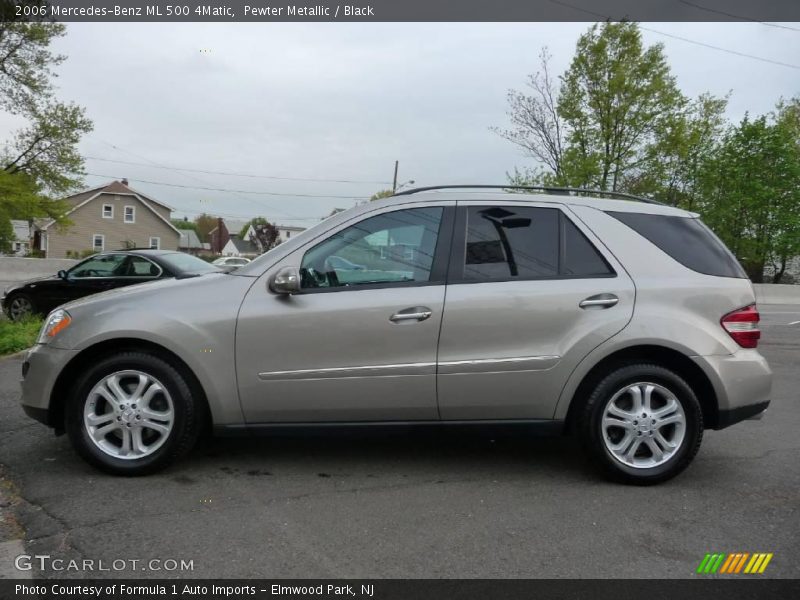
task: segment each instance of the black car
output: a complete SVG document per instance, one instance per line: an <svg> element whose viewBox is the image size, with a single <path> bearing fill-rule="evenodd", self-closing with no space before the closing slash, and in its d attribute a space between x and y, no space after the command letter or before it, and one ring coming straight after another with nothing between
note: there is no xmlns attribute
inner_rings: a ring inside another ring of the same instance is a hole
<svg viewBox="0 0 800 600"><path fill-rule="evenodd" d="M114 251L95 254L67 270L60 271L55 275L13 284L6 289L2 301L3 310L13 320L18 320L30 314L46 314L61 304L92 294L120 287L167 278L181 278L225 271L194 256L176 251L143 249Z"/></svg>

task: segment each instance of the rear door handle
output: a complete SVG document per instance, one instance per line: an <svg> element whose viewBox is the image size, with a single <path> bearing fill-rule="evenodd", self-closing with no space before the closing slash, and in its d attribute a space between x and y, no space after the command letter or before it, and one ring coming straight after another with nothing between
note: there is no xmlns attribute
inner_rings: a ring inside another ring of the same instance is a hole
<svg viewBox="0 0 800 600"><path fill-rule="evenodd" d="M432 315L432 311L426 307L412 307L397 312L391 316L389 320L395 323L405 321L423 321L427 319Z"/></svg>
<svg viewBox="0 0 800 600"><path fill-rule="evenodd" d="M579 303L579 307L583 309L598 308L609 308L614 306L619 303L619 299L616 295L608 293L604 293L588 297Z"/></svg>

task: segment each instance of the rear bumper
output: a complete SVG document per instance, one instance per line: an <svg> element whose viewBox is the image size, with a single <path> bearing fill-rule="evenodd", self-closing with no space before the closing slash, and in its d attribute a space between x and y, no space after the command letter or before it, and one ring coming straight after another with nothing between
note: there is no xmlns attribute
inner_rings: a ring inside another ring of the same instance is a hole
<svg viewBox="0 0 800 600"><path fill-rule="evenodd" d="M722 429L746 419L760 418L767 409L770 403L770 400L763 402L744 406L729 410L719 411L718 417L715 429Z"/></svg>
<svg viewBox="0 0 800 600"><path fill-rule="evenodd" d="M721 429L763 413L769 405L772 385L772 373L765 359L755 350L741 350L731 355L692 357L695 363L703 369L713 386L717 397L718 413L716 421L709 424L711 429Z"/></svg>

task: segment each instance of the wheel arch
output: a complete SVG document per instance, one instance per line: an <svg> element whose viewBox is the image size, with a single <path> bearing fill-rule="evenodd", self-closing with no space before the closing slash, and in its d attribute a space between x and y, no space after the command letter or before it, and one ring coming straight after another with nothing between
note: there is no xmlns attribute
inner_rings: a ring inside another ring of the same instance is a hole
<svg viewBox="0 0 800 600"><path fill-rule="evenodd" d="M623 365L643 362L657 364L673 371L684 379L694 391L701 406L705 428L716 428L719 415L717 394L712 383L704 371L687 355L677 350L663 346L648 344L627 347L616 351L598 361L583 377L570 399L566 419L566 431L573 432L581 409L592 390L607 374Z"/></svg>
<svg viewBox="0 0 800 600"><path fill-rule="evenodd" d="M61 371L56 379L50 394L49 411L50 424L60 436L64 432L65 406L77 375L98 358L107 356L111 353L130 351L143 351L161 358L178 370L185 379L198 403L202 420L201 431L209 429L212 424L212 416L206 392L193 370L176 354L163 346L151 341L135 338L117 338L98 342L84 349L69 361Z"/></svg>

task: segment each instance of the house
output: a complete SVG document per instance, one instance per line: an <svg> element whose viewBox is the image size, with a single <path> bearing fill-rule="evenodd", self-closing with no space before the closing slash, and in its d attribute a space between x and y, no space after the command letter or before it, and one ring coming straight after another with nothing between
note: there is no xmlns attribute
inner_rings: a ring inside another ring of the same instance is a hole
<svg viewBox="0 0 800 600"><path fill-rule="evenodd" d="M14 234L14 238L11 244L11 255L24 256L28 255L30 251L31 233L31 229L28 221L24 220L16 220L12 219L11 222Z"/></svg>
<svg viewBox="0 0 800 600"><path fill-rule="evenodd" d="M290 226L276 225L275 226L278 230L281 242L285 242L293 236L305 230L306 229L302 227Z"/></svg>
<svg viewBox="0 0 800 600"><path fill-rule="evenodd" d="M211 251L216 254L220 254L228 256L236 256L240 255L231 253L235 249L236 245L228 247L228 243L234 235L241 241L251 241L254 233L253 227L246 221L218 218L216 227L209 232ZM279 234L279 239L281 243L286 241L296 234L305 230L303 227L287 226L275 224ZM247 228L243 236L238 235L246 226ZM260 250L256 250L255 255L262 253Z"/></svg>
<svg viewBox="0 0 800 600"><path fill-rule="evenodd" d="M190 228L186 230L180 230L180 240L178 246L180 251L194 255L198 255L204 252L208 252L210 249L210 244L201 242L196 232Z"/></svg>
<svg viewBox="0 0 800 600"><path fill-rule="evenodd" d="M261 254L258 245L249 239L241 239L238 234L231 234L226 245L224 247L222 251L222 256L231 256L253 258Z"/></svg>
<svg viewBox="0 0 800 600"><path fill-rule="evenodd" d="M170 223L172 209L158 200L130 188L127 180L123 179L73 195L64 200L72 206L65 216L73 223L65 228L57 226L54 220L45 221L36 226L34 234L34 247L45 252L46 258L62 258L79 255L88 251L99 251L137 247L178 250L181 232Z"/></svg>
<svg viewBox="0 0 800 600"><path fill-rule="evenodd" d="M282 243L286 241L296 234L305 230L305 228L292 226L286 226L275 224L275 227L278 231L278 243ZM255 235L255 229L251 223L247 229L244 236L238 242L248 242L254 245L256 255L263 253L264 251L257 239ZM232 247L227 245L222 249L222 254L228 256L237 256L242 255L232 253L237 246L235 243ZM233 239L234 235L232 233L229 238ZM240 246L244 248L247 246Z"/></svg>

